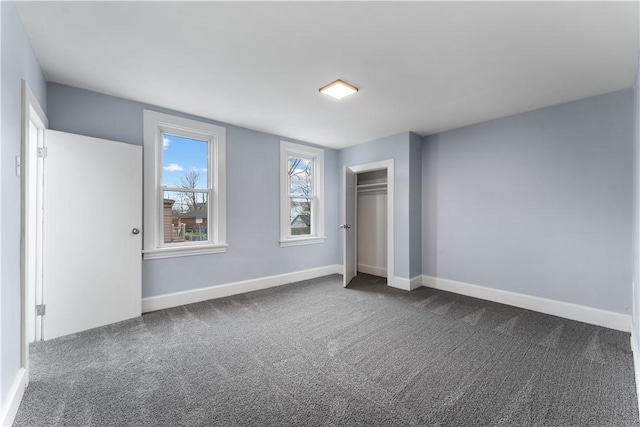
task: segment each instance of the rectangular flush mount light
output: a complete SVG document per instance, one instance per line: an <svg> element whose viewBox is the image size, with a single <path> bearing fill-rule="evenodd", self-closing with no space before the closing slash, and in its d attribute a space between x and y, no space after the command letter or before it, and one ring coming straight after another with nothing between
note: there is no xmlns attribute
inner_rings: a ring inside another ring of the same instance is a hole
<svg viewBox="0 0 640 427"><path fill-rule="evenodd" d="M339 79L319 89L320 92L332 97L336 99L341 99L358 91L358 88Z"/></svg>

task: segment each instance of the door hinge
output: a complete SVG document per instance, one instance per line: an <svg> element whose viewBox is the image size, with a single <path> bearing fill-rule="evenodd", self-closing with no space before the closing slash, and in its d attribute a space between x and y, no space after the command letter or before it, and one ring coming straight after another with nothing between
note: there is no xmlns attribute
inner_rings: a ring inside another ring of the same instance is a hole
<svg viewBox="0 0 640 427"><path fill-rule="evenodd" d="M45 158L43 157L47 157L47 147L40 147L42 148L38 148L38 157Z"/></svg>
<svg viewBox="0 0 640 427"><path fill-rule="evenodd" d="M45 315L46 307L46 305L44 304L39 304L37 305L36 306L36 314L37 316L41 316Z"/></svg>

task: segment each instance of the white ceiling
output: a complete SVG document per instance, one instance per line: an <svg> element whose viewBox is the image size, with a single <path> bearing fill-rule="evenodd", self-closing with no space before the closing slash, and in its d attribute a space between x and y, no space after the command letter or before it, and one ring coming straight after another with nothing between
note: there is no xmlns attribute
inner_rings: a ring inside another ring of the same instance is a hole
<svg viewBox="0 0 640 427"><path fill-rule="evenodd" d="M408 130L425 135L633 86L639 48L639 2L192 2L27 2L17 5L47 80L147 103L337 149ZM360 87L359 94L337 101L318 93L319 88L338 78Z"/></svg>

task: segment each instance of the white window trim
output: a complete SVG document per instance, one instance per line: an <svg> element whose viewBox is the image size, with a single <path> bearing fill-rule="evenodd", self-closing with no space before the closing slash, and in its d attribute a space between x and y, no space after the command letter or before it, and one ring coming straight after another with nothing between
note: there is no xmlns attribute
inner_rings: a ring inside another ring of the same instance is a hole
<svg viewBox="0 0 640 427"><path fill-rule="evenodd" d="M299 144L297 144L285 141L281 141L280 146L280 246L285 247L323 243L326 239L324 231L324 150ZM306 158L310 158L314 160L313 174L314 198L314 205L315 211L312 210L312 235L297 237L290 236L289 209L290 198L287 173L288 169L288 158L291 154Z"/></svg>
<svg viewBox="0 0 640 427"><path fill-rule="evenodd" d="M144 231L143 235L144 247L143 252L145 260L217 253L225 253L227 247L226 236L226 128L219 126L144 109ZM162 184L163 165L162 158L164 149L161 135L165 132L209 141L209 158L211 163L209 167L211 193L209 199L209 217L214 219L208 222L209 242L194 242L166 245L163 236L163 210L161 204L164 197Z"/></svg>

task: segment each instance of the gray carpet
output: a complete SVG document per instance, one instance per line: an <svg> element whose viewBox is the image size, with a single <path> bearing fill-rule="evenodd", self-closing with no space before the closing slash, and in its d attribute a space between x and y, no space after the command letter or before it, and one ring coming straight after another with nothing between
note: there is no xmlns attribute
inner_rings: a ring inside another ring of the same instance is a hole
<svg viewBox="0 0 640 427"><path fill-rule="evenodd" d="M72 425L153 426L270 426L274 425L381 426L639 426L629 334L423 287L410 293L383 286L383 279L361 274L348 290L341 287L341 276L336 275L270 289L151 313L139 318L31 346L32 376L15 422L16 426Z"/></svg>

